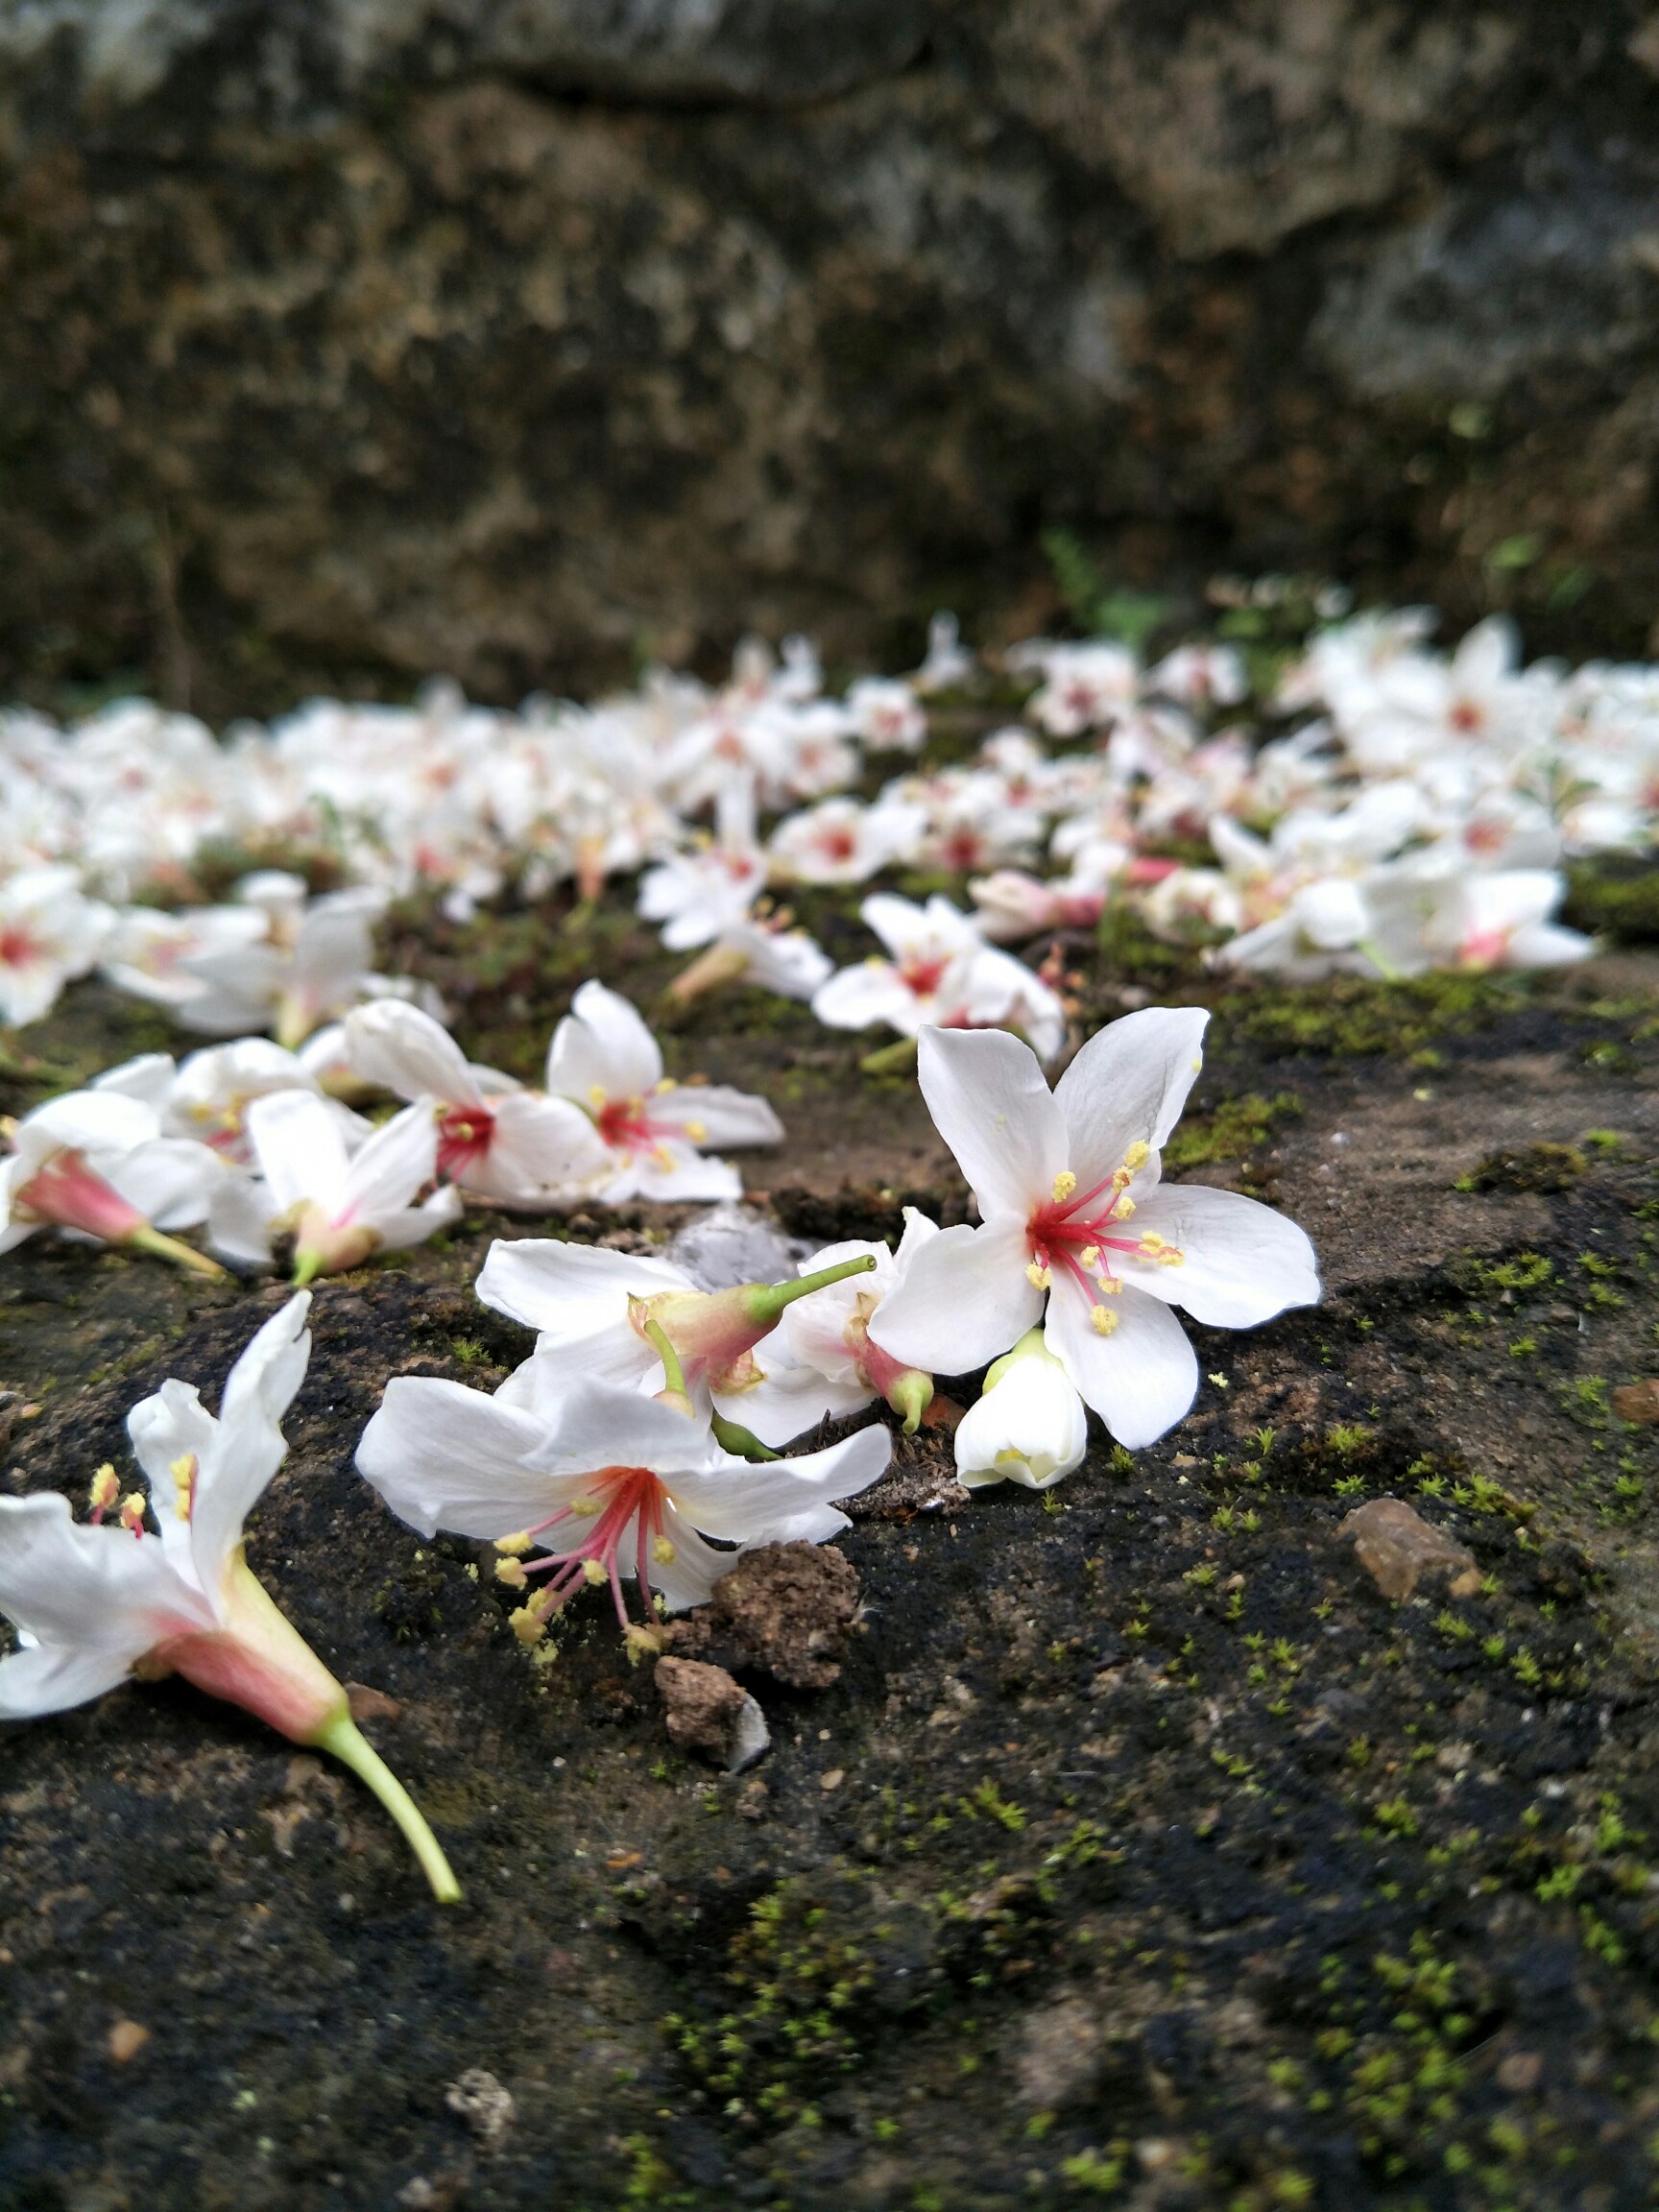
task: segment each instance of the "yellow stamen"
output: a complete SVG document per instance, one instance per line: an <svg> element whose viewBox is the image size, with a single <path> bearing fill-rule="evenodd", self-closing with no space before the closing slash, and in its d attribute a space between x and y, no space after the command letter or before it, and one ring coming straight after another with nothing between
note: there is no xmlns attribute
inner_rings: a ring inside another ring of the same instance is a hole
<svg viewBox="0 0 1659 2212"><path fill-rule="evenodd" d="M134 1534L142 1533L143 1524L147 1502L143 1494L135 1491L127 1495L122 1501L119 1516L122 1526Z"/></svg>
<svg viewBox="0 0 1659 2212"><path fill-rule="evenodd" d="M509 1615L510 1623L517 1638L523 1644L528 1646L537 1644L546 1632L547 1622L531 1606L527 1605Z"/></svg>
<svg viewBox="0 0 1659 2212"><path fill-rule="evenodd" d="M1028 1279L1034 1287L1041 1289L1048 1288L1052 1283L1050 1271L1040 1266L1034 1260L1028 1265L1026 1271Z"/></svg>
<svg viewBox="0 0 1659 2212"><path fill-rule="evenodd" d="M661 1094L667 1093L676 1087L673 1079L665 1076L657 1081L654 1087L654 1094Z"/></svg>
<svg viewBox="0 0 1659 2212"><path fill-rule="evenodd" d="M1096 1246L1088 1246L1080 1253L1080 1265L1086 1270L1092 1270L1098 1262L1100 1249Z"/></svg>
<svg viewBox="0 0 1659 2212"><path fill-rule="evenodd" d="M1125 1152L1123 1166L1132 1171L1138 1171L1146 1162L1150 1156L1150 1147L1144 1141L1136 1141Z"/></svg>
<svg viewBox="0 0 1659 2212"><path fill-rule="evenodd" d="M673 1563L677 1555L675 1547L671 1540L660 1535L654 1541L652 1547L652 1555L656 1562L665 1565Z"/></svg>
<svg viewBox="0 0 1659 2212"><path fill-rule="evenodd" d="M519 1531L494 1541L494 1549L500 1552L520 1556L528 1552L532 1547L533 1539L527 1531Z"/></svg>
<svg viewBox="0 0 1659 2212"><path fill-rule="evenodd" d="M592 1517L602 1509L600 1501L585 1496L571 1501L568 1508L571 1513L580 1517Z"/></svg>
<svg viewBox="0 0 1659 2212"><path fill-rule="evenodd" d="M602 1085L596 1084L589 1087L589 1095L591 1106L595 1113L601 1112L608 1104L608 1094Z"/></svg>
<svg viewBox="0 0 1659 2212"><path fill-rule="evenodd" d="M111 1463L106 1462L98 1470L89 1488L89 1503L92 1508L108 1511L116 1504L119 1497L119 1484Z"/></svg>
<svg viewBox="0 0 1659 2212"><path fill-rule="evenodd" d="M517 1557L501 1557L495 1562L494 1576L496 1581L510 1588L521 1589L528 1586L528 1580L524 1567Z"/></svg>
<svg viewBox="0 0 1659 2212"><path fill-rule="evenodd" d="M1119 1294L1123 1286L1120 1279L1108 1275L1096 1278L1096 1286L1103 1295L1115 1295Z"/></svg>
<svg viewBox="0 0 1659 2212"><path fill-rule="evenodd" d="M178 1515L186 1524L191 1518L195 1486L199 1470L195 1454L185 1454L171 1463L169 1471L175 1482Z"/></svg>
<svg viewBox="0 0 1659 2212"><path fill-rule="evenodd" d="M583 1560L582 1568L585 1580L592 1587L603 1586L609 1578L604 1565L598 1558L589 1557Z"/></svg>
<svg viewBox="0 0 1659 2212"><path fill-rule="evenodd" d="M1052 1199L1055 1204L1062 1204L1072 1196L1077 1187L1077 1178L1074 1172L1065 1169L1056 1174L1052 1186Z"/></svg>
<svg viewBox="0 0 1659 2212"><path fill-rule="evenodd" d="M1119 1317L1118 1313L1103 1306L1097 1305L1091 1310L1091 1320L1095 1332L1103 1337L1111 1334L1118 1327Z"/></svg>
<svg viewBox="0 0 1659 2212"><path fill-rule="evenodd" d="M1142 1236L1141 1242L1141 1251L1143 1256L1153 1255L1165 1248L1165 1240L1157 1231L1147 1231Z"/></svg>
<svg viewBox="0 0 1659 2212"><path fill-rule="evenodd" d="M685 1124L685 1135L691 1142L701 1145L707 1139L707 1125L700 1121L691 1121Z"/></svg>
<svg viewBox="0 0 1659 2212"><path fill-rule="evenodd" d="M1178 1266L1184 1263L1184 1254L1181 1249L1170 1246L1166 1248L1157 1255L1158 1263L1166 1266Z"/></svg>
<svg viewBox="0 0 1659 2212"><path fill-rule="evenodd" d="M1134 1201L1125 1193L1118 1198L1113 1211L1117 1218L1126 1220L1134 1214L1136 1208Z"/></svg>

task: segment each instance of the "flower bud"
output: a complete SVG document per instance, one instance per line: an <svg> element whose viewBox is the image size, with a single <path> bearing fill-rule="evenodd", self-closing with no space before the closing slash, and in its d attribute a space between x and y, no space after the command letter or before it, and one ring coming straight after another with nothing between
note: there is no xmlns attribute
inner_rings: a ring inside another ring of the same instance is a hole
<svg viewBox="0 0 1659 2212"><path fill-rule="evenodd" d="M1042 1329L1034 1329L988 1371L983 1395L955 1429L954 1443L958 1479L967 1487L985 1486L1007 1479L1039 1490L1057 1481L1082 1462L1088 1445L1084 1404L1060 1363L1046 1348Z"/></svg>

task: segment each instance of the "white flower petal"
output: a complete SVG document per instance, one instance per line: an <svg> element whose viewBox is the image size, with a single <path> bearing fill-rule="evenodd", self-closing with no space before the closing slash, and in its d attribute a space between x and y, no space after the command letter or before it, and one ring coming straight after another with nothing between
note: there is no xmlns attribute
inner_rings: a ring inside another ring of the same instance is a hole
<svg viewBox="0 0 1659 2212"><path fill-rule="evenodd" d="M355 1464L394 1512L426 1537L442 1527L487 1541L509 1535L544 1517L548 1509L543 1478L523 1462L542 1432L543 1424L532 1414L442 1378L393 1378L358 1446Z"/></svg>
<svg viewBox="0 0 1659 2212"><path fill-rule="evenodd" d="M698 1145L764 1145L781 1142L786 1132L767 1099L724 1086L686 1086L654 1094L647 1109L653 1122L668 1121L689 1130L690 1141Z"/></svg>
<svg viewBox="0 0 1659 2212"><path fill-rule="evenodd" d="M123 1667L171 1634L215 1624L206 1598L174 1571L160 1543L115 1527L75 1525L66 1500L54 1492L0 1500L0 1611L42 1644L123 1654Z"/></svg>
<svg viewBox="0 0 1659 2212"><path fill-rule="evenodd" d="M652 1297L665 1290L692 1289L689 1278L668 1262L548 1238L494 1241L474 1286L481 1303L562 1340L592 1334L611 1320L626 1318L628 1296Z"/></svg>
<svg viewBox="0 0 1659 2212"><path fill-rule="evenodd" d="M831 1380L812 1366L777 1367L769 1364L762 1350L756 1355L765 1373L763 1381L741 1393L714 1393L714 1404L723 1416L749 1429L763 1444L778 1450L827 1418L841 1419L873 1403L876 1393L860 1382Z"/></svg>
<svg viewBox="0 0 1659 2212"><path fill-rule="evenodd" d="M172 1467L182 1458L193 1455L199 1469L208 1461L217 1436L217 1423L202 1405L196 1386L169 1378L157 1392L132 1407L126 1424L135 1455L149 1485L151 1505L168 1558L189 1580L197 1579L188 1524L179 1513L179 1493Z"/></svg>
<svg viewBox="0 0 1659 2212"><path fill-rule="evenodd" d="M1201 1062L1203 1037L1209 1017L1202 1009L1147 1008L1120 1018L1087 1042L1062 1078L1054 1094L1068 1129L1070 1167L1085 1190L1110 1177L1134 1142L1146 1142L1156 1152L1177 1121Z"/></svg>
<svg viewBox="0 0 1659 2212"><path fill-rule="evenodd" d="M1138 1202L1132 1229L1142 1235L1156 1233L1184 1255L1180 1265L1152 1264L1124 1254L1113 1254L1113 1268L1131 1284L1167 1304L1181 1306L1203 1325L1232 1328L1256 1327L1286 1309L1318 1304L1321 1293L1314 1250L1306 1233L1286 1216L1244 1195L1195 1185L1163 1185Z"/></svg>
<svg viewBox="0 0 1659 2212"><path fill-rule="evenodd" d="M817 1454L758 1463L725 1458L706 1471L689 1471L663 1476L679 1509L708 1536L744 1544L777 1541L821 1541L849 1526L832 1502L858 1494L878 1479L891 1460L892 1437L885 1426L874 1424Z"/></svg>
<svg viewBox="0 0 1659 2212"><path fill-rule="evenodd" d="M212 1450L202 1458L190 1526L195 1569L204 1590L215 1595L243 1535L244 1523L287 1455L280 1422L304 1378L311 1343L306 1325L311 1294L301 1292L292 1297L253 1336L227 1377Z"/></svg>
<svg viewBox="0 0 1659 2212"><path fill-rule="evenodd" d="M107 1693L126 1678L140 1653L43 1644L0 1658L0 1720L31 1719L67 1710Z"/></svg>
<svg viewBox="0 0 1659 2212"><path fill-rule="evenodd" d="M381 1127L350 1157L347 1171L344 1212L353 1220L383 1228L383 1218L408 1208L416 1193L436 1175L437 1131L435 1113L429 1102L410 1106Z"/></svg>
<svg viewBox="0 0 1659 2212"><path fill-rule="evenodd" d="M526 1091L514 1091L491 1098L495 1129L482 1158L465 1165L456 1177L465 1187L506 1206L546 1206L585 1193L610 1171L611 1155L587 1116L569 1100Z"/></svg>
<svg viewBox="0 0 1659 2212"><path fill-rule="evenodd" d="M478 1105L484 1096L458 1045L437 1022L417 1007L397 999L383 998L353 1009L345 1022L346 1053L353 1074L409 1101L428 1096L455 1105Z"/></svg>
<svg viewBox="0 0 1659 2212"><path fill-rule="evenodd" d="M870 1324L870 1334L879 1346L902 1363L931 1374L969 1373L1007 1351L1042 1315L1044 1294L1025 1273L1030 1261L1023 1219L1002 1214L974 1229L964 1225L945 1230L915 1252L902 1281L882 1302Z"/></svg>
<svg viewBox="0 0 1659 2212"><path fill-rule="evenodd" d="M1117 1326L1104 1336L1093 1327L1090 1303L1074 1286L1057 1278L1048 1305L1045 1334L1047 1348L1062 1361L1073 1384L1119 1442L1133 1450L1149 1445L1186 1415L1197 1391L1198 1363L1186 1334L1167 1308L1129 1287L1102 1303L1116 1317Z"/></svg>
<svg viewBox="0 0 1659 2212"><path fill-rule="evenodd" d="M1000 1030L959 1031L926 1028L921 1034L918 1069L920 1085L937 1129L953 1153L986 1217L1002 1212L1025 1217L1032 1206L1048 1200L1054 1178L1067 1165L1066 1125L1030 1046Z"/></svg>
<svg viewBox="0 0 1659 2212"><path fill-rule="evenodd" d="M586 1106L595 1089L609 1097L645 1096L653 1091L662 1074L661 1054L650 1030L632 1003L594 979L588 982L574 995L571 1014L559 1022L549 1050L545 1088Z"/></svg>
<svg viewBox="0 0 1659 2212"><path fill-rule="evenodd" d="M272 1093L252 1101L247 1110L246 1129L262 1175L270 1189L276 1213L281 1215L309 1201L318 1203L329 1219L337 1219L347 1201L349 1163L344 1141L323 1099L308 1092L294 1090Z"/></svg>

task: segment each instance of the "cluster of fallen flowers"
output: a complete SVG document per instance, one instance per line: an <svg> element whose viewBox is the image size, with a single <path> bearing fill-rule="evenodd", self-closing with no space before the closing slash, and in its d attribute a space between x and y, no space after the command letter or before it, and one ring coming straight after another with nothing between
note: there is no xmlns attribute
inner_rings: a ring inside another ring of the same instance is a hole
<svg viewBox="0 0 1659 2212"><path fill-rule="evenodd" d="M297 1055L269 1039L249 1036L186 1057L149 1053L102 1073L88 1089L49 1100L12 1128L12 1152L0 1164L0 1253L44 1228L158 1254L199 1272L269 1267L277 1235L291 1238L296 1283L356 1267L375 1254L420 1243L459 1219L465 1196L500 1208L546 1214L589 1202L728 1199L741 1190L738 1170L700 1146L776 1143L783 1132L768 1102L720 1086L668 1083L656 1039L628 1000L595 981L585 984L552 1040L541 1091L467 1060L445 1027L421 1009L392 998L361 1005ZM408 1103L376 1127L339 1094L362 1101L382 1094ZM211 1258L170 1233L200 1228Z"/></svg>
<svg viewBox="0 0 1659 2212"><path fill-rule="evenodd" d="M918 1066L926 1104L974 1192L979 1225L942 1229L912 1211L901 1244L839 1244L807 1259L794 1279L704 1290L669 1261L545 1238L495 1242L476 1282L480 1299L536 1331L534 1350L493 1395L435 1377L394 1377L358 1444L358 1468L397 1516L427 1537L441 1530L492 1544L518 1639L541 1650L554 1616L585 1587L607 1588L632 1655L662 1651L664 1616L705 1603L735 1554L768 1543L821 1543L848 1526L836 1503L868 1489L889 1466L893 1434L880 1421L798 1456L778 1450L882 1401L912 1434L934 1407L934 1375L987 1368L982 1395L953 1431L961 1479L1047 1487L1082 1462L1089 1407L1124 1446L1146 1446L1186 1413L1197 1389L1196 1360L1172 1306L1212 1326L1250 1327L1320 1295L1313 1252L1303 1231L1260 1203L1230 1192L1160 1185L1160 1155L1201 1065L1203 1012L1149 1008L1092 1038L1052 1093L1030 1047L1003 1033L924 1029ZM257 1334L228 1377L217 1420L177 1381L132 1409L128 1428L150 1491L123 1494L111 1466L92 1478L89 1525L77 1525L58 1492L0 1501L0 1609L17 1624L23 1647L0 1660L0 1717L26 1718L82 1703L125 1678L176 1672L351 1765L399 1821L441 1901L460 1891L428 1826L351 1722L346 1694L273 1603L243 1557L242 1526L285 1455L280 1421L305 1373L309 1293L301 1289ZM594 1067L604 1022L566 1046L565 1066ZM329 1110L313 1093L263 1093L306 1104L319 1141ZM477 1082L477 1101L452 1111L487 1119L498 1095Z"/></svg>
<svg viewBox="0 0 1659 2212"><path fill-rule="evenodd" d="M15 1026L40 1017L67 980L95 969L206 1035L268 1031L291 1047L365 998L410 988L373 973L371 926L389 900L427 886L455 917L506 890L536 899L565 883L583 903L624 876L668 949L695 954L682 993L736 978L807 1002L840 1027L1006 1026L1050 1059L1064 1039L1063 1008L1046 979L997 950L1129 907L1160 937L1208 945L1217 962L1296 979L1548 965L1579 958L1589 941L1554 924L1565 856L1650 850L1659 797L1659 670L1647 664L1520 665L1516 634L1501 617L1479 624L1450 657L1431 649L1429 613L1412 609L1329 623L1261 697L1233 645L1184 645L1148 667L1118 641L1030 641L1000 656L995 682L1025 686L1021 720L988 736L969 763L909 767L865 797L883 756L922 754L936 696L987 679L941 616L925 664L904 679L863 678L833 698L809 645L744 646L724 687L653 670L635 691L587 707L538 698L513 712L482 709L439 684L410 709L318 702L268 727L237 726L220 742L198 721L130 700L65 730L28 710L0 713L0 1016ZM935 897L925 909L878 893L861 910L882 952L839 974L786 905L793 886L860 886L895 870L959 878L974 910ZM350 887L308 902L299 877L270 870L245 879L228 903L204 903L197 873L205 854L268 850L319 860Z"/></svg>

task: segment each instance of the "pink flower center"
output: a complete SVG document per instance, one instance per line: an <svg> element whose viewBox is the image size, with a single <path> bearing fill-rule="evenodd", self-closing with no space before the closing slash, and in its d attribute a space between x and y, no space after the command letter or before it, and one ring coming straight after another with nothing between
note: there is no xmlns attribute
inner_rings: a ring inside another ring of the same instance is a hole
<svg viewBox="0 0 1659 2212"><path fill-rule="evenodd" d="M621 1587L624 1555L630 1553L648 1624L654 1619L648 1571L655 1547L661 1558L667 1492L653 1470L638 1466L612 1466L591 1475L584 1497L525 1532L532 1537L582 1518L591 1518L591 1526L578 1545L527 1561L525 1575L549 1575L550 1580L531 1602L531 1610L544 1621L586 1582L609 1582L620 1626L626 1631L630 1622Z"/></svg>
<svg viewBox="0 0 1659 2212"><path fill-rule="evenodd" d="M623 1152L651 1147L662 1137L677 1133L668 1125L652 1121L646 1113L644 1099L637 1095L626 1097L609 1097L597 1109L594 1118L599 1134L608 1146Z"/></svg>
<svg viewBox="0 0 1659 2212"><path fill-rule="evenodd" d="M0 929L0 967L9 968L23 967L43 956L46 949L27 928L20 926L10 926Z"/></svg>
<svg viewBox="0 0 1659 2212"><path fill-rule="evenodd" d="M496 1118L487 1108L480 1106L455 1106L447 1109L438 1118L438 1165L441 1171L454 1178L467 1167L476 1164L493 1142Z"/></svg>
<svg viewBox="0 0 1659 2212"><path fill-rule="evenodd" d="M938 954L928 957L919 953L908 956L900 966L899 974L903 983L917 998L929 998L935 995L950 963L948 955Z"/></svg>
<svg viewBox="0 0 1659 2212"><path fill-rule="evenodd" d="M1149 1148L1140 1143L1131 1147L1123 1166L1090 1190L1077 1191L1075 1178L1067 1170L1056 1177L1050 1197L1033 1208L1026 1221L1031 1278L1038 1287L1049 1287L1056 1268L1070 1279L1089 1300L1098 1333L1108 1334L1117 1325L1117 1313L1098 1302L1120 1291L1122 1282L1113 1272L1108 1255L1118 1252L1154 1264L1180 1265L1185 1256L1155 1232L1125 1234L1126 1224L1136 1209L1127 1192L1135 1172L1149 1158Z"/></svg>

